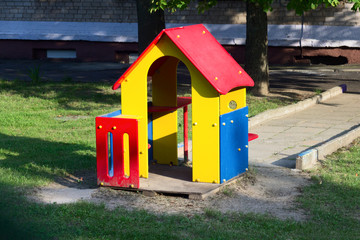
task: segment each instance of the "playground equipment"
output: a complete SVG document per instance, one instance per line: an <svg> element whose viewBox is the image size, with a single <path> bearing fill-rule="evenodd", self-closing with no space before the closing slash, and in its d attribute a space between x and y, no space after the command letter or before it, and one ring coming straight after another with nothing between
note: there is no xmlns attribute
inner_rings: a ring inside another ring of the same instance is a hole
<svg viewBox="0 0 360 240"><path fill-rule="evenodd" d="M222 183L246 171L248 167L248 142L255 139L257 135L248 133L248 109L246 105L246 88L254 85L253 80L216 40L202 24L178 28L166 29L162 31L139 57L117 81L113 86L114 90L121 86L121 99L122 109L96 118L97 176L99 185L129 188L139 188L139 178L149 178L149 161L154 160L159 164L178 165L177 142L178 127L176 109L184 107L184 123L187 123L187 105L192 103L192 182ZM191 79L191 97L177 97L177 68L180 61L185 64L190 73ZM148 103L147 82L148 76L152 77L152 103ZM184 126L184 143L187 144L187 126ZM187 151L185 146L185 156Z"/></svg>

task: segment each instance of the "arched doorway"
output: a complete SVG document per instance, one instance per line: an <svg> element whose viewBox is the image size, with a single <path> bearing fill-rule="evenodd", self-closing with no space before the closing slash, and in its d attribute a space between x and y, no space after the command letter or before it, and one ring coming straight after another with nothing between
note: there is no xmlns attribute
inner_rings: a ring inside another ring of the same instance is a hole
<svg viewBox="0 0 360 240"><path fill-rule="evenodd" d="M178 145L179 141L183 140L183 158L181 162L188 159L188 146L187 142L188 136L188 110L187 106L191 103L191 81L189 72L186 66L177 57L165 56L156 60L149 69L148 74L148 98L149 102L148 106L149 116L148 122L149 122L148 130L149 141L152 147L149 151L149 157L150 163L154 163L174 165L179 165L178 150Z"/></svg>

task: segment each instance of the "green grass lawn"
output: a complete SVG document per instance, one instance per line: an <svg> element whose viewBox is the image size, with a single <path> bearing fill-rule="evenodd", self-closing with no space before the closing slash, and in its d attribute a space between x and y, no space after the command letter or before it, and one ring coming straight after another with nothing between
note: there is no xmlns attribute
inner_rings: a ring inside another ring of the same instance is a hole
<svg viewBox="0 0 360 240"><path fill-rule="evenodd" d="M249 117L252 117L260 113L270 109L273 109L296 103L296 101L291 99L285 98L278 98L274 97L270 98L258 97L254 96L251 94L247 94L247 104L249 107Z"/></svg>
<svg viewBox="0 0 360 240"><path fill-rule="evenodd" d="M239 213L221 214L215 211L207 211L203 214L188 218L181 215L156 215L143 211L130 212L120 208L110 211L103 206L80 202L81 203L60 205L54 204L46 205L30 202L25 195L35 187L49 183L57 176L82 170L96 170L95 149L95 134L94 117L120 109L120 93L112 92L110 84L96 83L43 83L33 84L29 82L16 81L12 82L0 81L0 233L0 239L360 239L360 157L360 143L356 143L349 151L343 151L333 155L320 170L313 173L314 184L304 189L304 195L298 199L300 206L308 211L309 218L307 222L282 221L265 215L243 214ZM255 103L249 103L250 107L256 109Z"/></svg>

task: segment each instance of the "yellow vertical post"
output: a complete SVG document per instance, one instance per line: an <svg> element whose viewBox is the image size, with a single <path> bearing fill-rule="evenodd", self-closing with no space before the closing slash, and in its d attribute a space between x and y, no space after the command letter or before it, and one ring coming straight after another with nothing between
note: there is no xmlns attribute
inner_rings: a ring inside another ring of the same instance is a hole
<svg viewBox="0 0 360 240"><path fill-rule="evenodd" d="M164 56L157 46L154 46L148 54L140 61L135 69L131 73L128 78L123 81L121 85L121 92L122 114L127 115L134 115L140 117L138 134L139 140L139 173L140 177L148 178L148 134L147 130L148 125L147 90L147 77L148 71L152 63L158 58Z"/></svg>
<svg viewBox="0 0 360 240"><path fill-rule="evenodd" d="M219 94L202 75L199 71L192 67L190 70L192 82L192 130L193 138L192 142L193 160L193 181L216 183L220 183L220 168L219 121Z"/></svg>

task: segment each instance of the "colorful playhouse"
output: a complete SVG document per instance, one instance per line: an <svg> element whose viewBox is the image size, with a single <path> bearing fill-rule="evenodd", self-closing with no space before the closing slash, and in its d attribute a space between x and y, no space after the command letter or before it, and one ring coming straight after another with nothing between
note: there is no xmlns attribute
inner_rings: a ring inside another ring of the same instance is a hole
<svg viewBox="0 0 360 240"><path fill-rule="evenodd" d="M248 109L246 105L246 88L255 85L250 77L208 31L202 24L163 30L113 86L114 90L121 86L121 101L122 109L96 118L97 176L99 185L129 188L139 188L139 178L149 178L149 162L155 160L157 164L178 165L177 133L178 134L177 108L185 108L184 115L185 122L187 122L187 105L192 103L192 182L221 183L229 180L246 171L248 167L248 143L258 135L248 133ZM186 65L191 77L191 97L177 97L177 68L180 61ZM152 77L152 102L148 102L148 77ZM185 135L185 152L187 139Z"/></svg>

